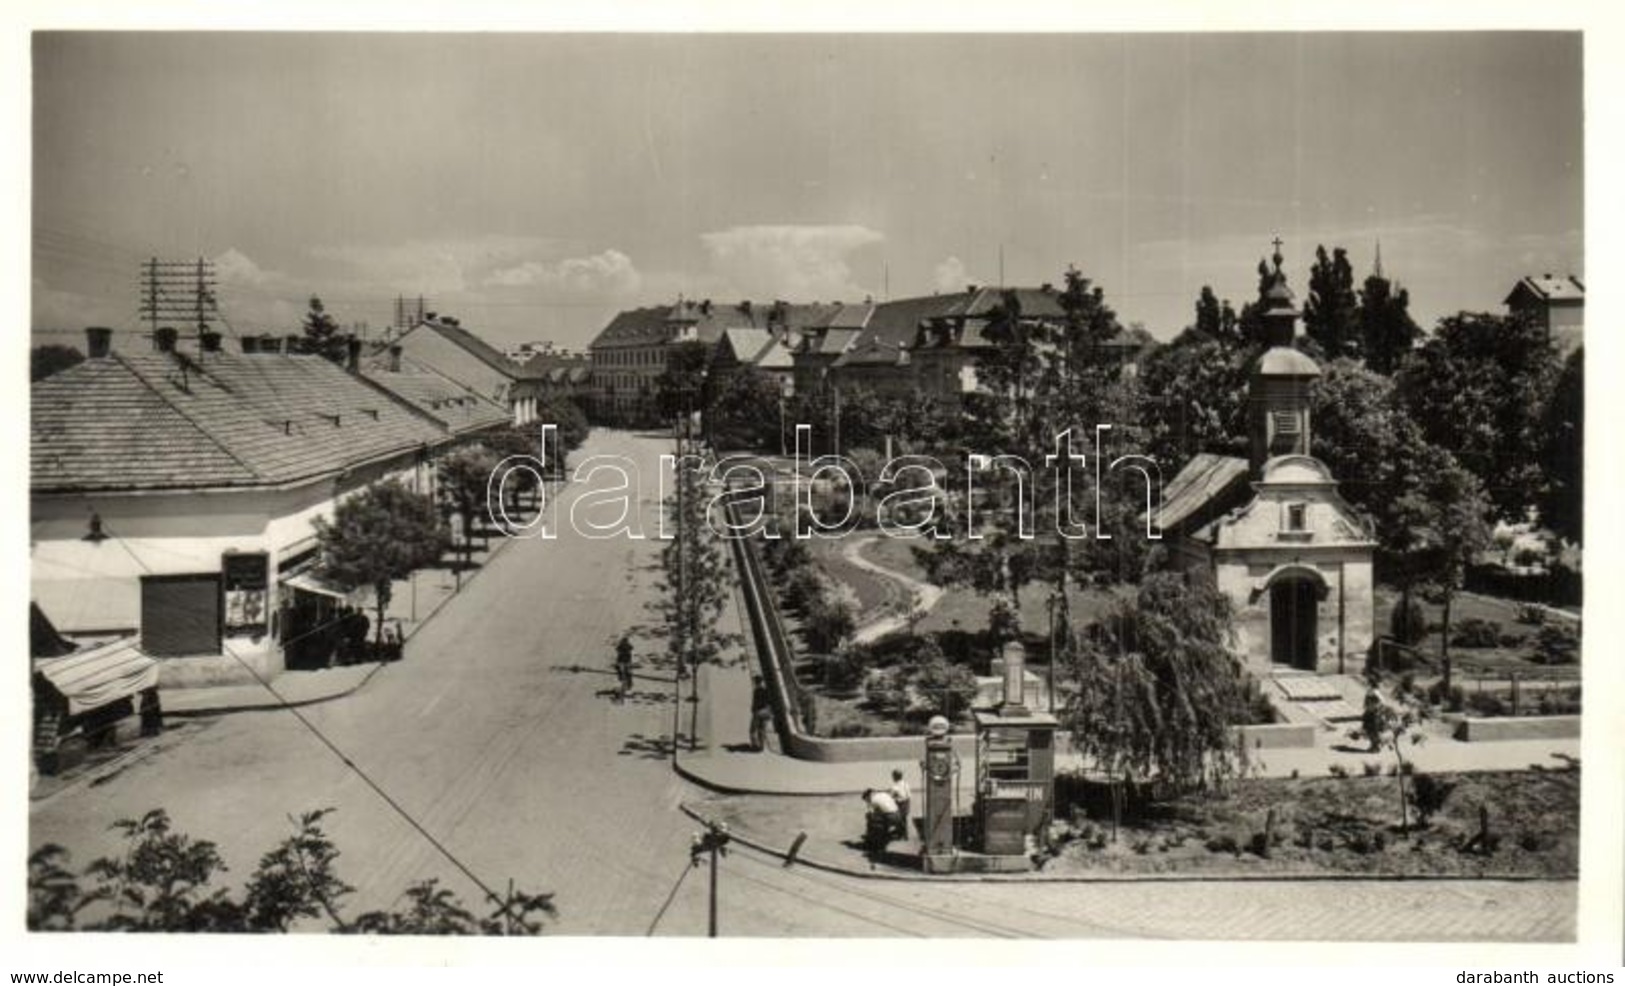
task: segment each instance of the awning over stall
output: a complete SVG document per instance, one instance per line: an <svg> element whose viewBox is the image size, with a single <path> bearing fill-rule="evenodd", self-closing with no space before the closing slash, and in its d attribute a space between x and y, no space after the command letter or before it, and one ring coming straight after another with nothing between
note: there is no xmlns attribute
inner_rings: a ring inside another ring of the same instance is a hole
<svg viewBox="0 0 1625 986"><path fill-rule="evenodd" d="M34 667L68 701L68 714L75 715L133 696L158 684L159 663L139 650L136 637L125 637L66 657L36 660Z"/></svg>
<svg viewBox="0 0 1625 986"><path fill-rule="evenodd" d="M345 587L322 577L315 571L306 571L281 579L281 584L304 591L346 601L350 599L351 591Z"/></svg>

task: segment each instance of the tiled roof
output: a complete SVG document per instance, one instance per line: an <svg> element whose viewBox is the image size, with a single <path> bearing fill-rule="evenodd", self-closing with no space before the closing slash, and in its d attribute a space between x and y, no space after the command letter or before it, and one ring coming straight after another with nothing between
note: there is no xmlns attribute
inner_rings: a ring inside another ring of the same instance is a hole
<svg viewBox="0 0 1625 986"><path fill-rule="evenodd" d="M670 329L666 320L670 307L646 307L619 312L594 339L588 348L614 347L649 344L669 339Z"/></svg>
<svg viewBox="0 0 1625 986"><path fill-rule="evenodd" d="M765 329L733 327L724 330L719 341L719 347L726 347L736 361L745 364L753 364L777 342Z"/></svg>
<svg viewBox="0 0 1625 986"><path fill-rule="evenodd" d="M317 476L444 439L446 431L376 387L320 356L219 353L198 358L173 354L114 355L84 362L32 386L31 487L36 492L79 490L175 489L282 484Z"/></svg>
<svg viewBox="0 0 1625 986"><path fill-rule="evenodd" d="M390 370L388 357L375 355L362 366L366 379L402 399L457 434L497 426L507 422L512 418L506 408L445 376L422 362L403 355L400 361L400 371Z"/></svg>
<svg viewBox="0 0 1625 986"><path fill-rule="evenodd" d="M1583 301L1585 292L1583 282L1572 276L1559 277L1549 274L1523 277L1505 300L1505 304L1512 304L1517 297L1521 289L1532 293L1536 298L1549 301L1576 300Z"/></svg>
<svg viewBox="0 0 1625 986"><path fill-rule="evenodd" d="M1201 452L1188 462L1162 492L1162 502L1158 525L1165 531L1178 529L1182 523L1196 514L1218 497L1226 495L1249 475L1249 463L1244 459Z"/></svg>
<svg viewBox="0 0 1625 986"><path fill-rule="evenodd" d="M415 331L426 329L436 332L488 365L511 378L525 377L525 366L517 363L473 333L459 326L448 324L442 320L424 320Z"/></svg>
<svg viewBox="0 0 1625 986"><path fill-rule="evenodd" d="M794 362L792 353L785 345L774 338L765 350L759 353L752 364L761 370L788 370L793 368Z"/></svg>

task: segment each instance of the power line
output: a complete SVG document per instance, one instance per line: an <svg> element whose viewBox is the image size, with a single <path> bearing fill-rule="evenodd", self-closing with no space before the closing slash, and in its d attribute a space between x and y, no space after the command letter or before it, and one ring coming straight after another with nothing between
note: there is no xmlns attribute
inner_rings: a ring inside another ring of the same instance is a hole
<svg viewBox="0 0 1625 986"><path fill-rule="evenodd" d="M664 902L651 922L644 936L652 938L660 922L675 899L677 893L689 873L694 867L690 865L684 865L676 881Z"/></svg>

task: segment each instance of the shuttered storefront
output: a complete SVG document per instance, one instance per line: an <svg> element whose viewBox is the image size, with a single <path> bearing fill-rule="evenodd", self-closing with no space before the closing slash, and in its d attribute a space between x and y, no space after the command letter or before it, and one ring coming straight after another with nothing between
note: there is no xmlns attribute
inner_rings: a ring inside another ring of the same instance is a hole
<svg viewBox="0 0 1625 986"><path fill-rule="evenodd" d="M176 656L220 653L222 593L219 574L201 575L151 576L142 578L142 646L147 653L157 656Z"/></svg>

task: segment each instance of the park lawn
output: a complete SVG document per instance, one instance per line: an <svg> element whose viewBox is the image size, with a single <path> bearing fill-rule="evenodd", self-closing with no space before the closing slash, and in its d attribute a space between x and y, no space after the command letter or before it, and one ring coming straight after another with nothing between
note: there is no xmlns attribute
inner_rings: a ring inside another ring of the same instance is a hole
<svg viewBox="0 0 1625 986"><path fill-rule="evenodd" d="M1451 608L1451 626L1456 629L1467 619L1489 620L1500 624L1500 633L1522 637L1523 641L1516 646L1471 648L1453 644L1449 650L1455 665L1470 664L1492 671L1538 671L1548 667L1532 660L1535 638L1541 627L1516 622L1517 601L1464 593L1456 595ZM1443 608L1441 604L1431 603L1417 596L1432 628L1415 648L1436 669L1441 661ZM1375 625L1379 633L1387 633L1392 625L1392 612L1398 606L1401 595L1395 588L1380 586L1375 593ZM1547 617L1555 621L1561 617Z"/></svg>
<svg viewBox="0 0 1625 986"><path fill-rule="evenodd" d="M924 634L959 629L976 634L987 627L993 599L967 588L948 588L928 615L918 623L917 632ZM928 581L924 569L914 556L914 549L928 543L918 539L879 537L866 544L862 552L872 562L920 581ZM1031 583L1023 587L1019 595L1021 626L1026 635L1039 641L1048 640L1049 616L1047 601L1052 591L1049 583ZM1082 626L1098 618L1114 598L1132 590L1123 588L1106 589L1088 588L1071 585L1067 594L1074 624Z"/></svg>
<svg viewBox="0 0 1625 986"><path fill-rule="evenodd" d="M1578 870L1580 772L1576 769L1436 774L1436 781L1453 786L1438 813L1422 828L1410 809L1410 831L1401 831L1398 780L1394 776L1252 779L1236 782L1226 798L1186 797L1155 809L1152 819L1124 825L1112 842L1109 818L1056 822L1057 845L1042 869L1054 873L1184 873L1217 876L1238 874L1505 877L1576 878ZM1487 808L1493 852L1479 852L1469 844L1480 829L1480 806ZM1259 849L1271 809L1277 815L1267 855Z"/></svg>

